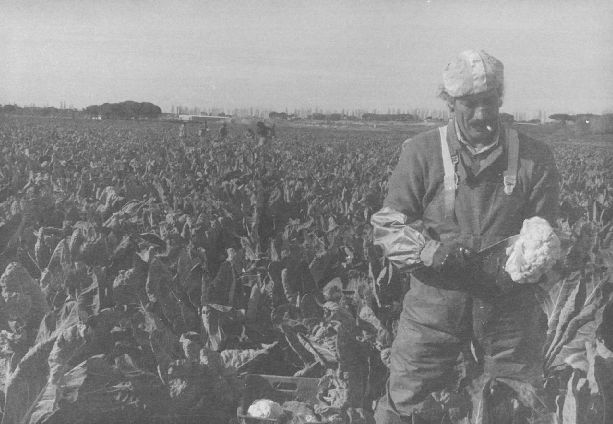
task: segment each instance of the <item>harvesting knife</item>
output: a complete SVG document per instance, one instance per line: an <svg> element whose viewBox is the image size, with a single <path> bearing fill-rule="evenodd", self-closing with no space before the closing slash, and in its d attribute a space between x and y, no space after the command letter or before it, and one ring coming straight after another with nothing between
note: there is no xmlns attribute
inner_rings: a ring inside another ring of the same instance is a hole
<svg viewBox="0 0 613 424"><path fill-rule="evenodd" d="M519 235L515 235L503 239L484 248L483 248L476 253L476 256L480 258L484 257L493 253L495 253L502 249L506 251L506 248L514 244L519 237Z"/></svg>
<svg viewBox="0 0 613 424"><path fill-rule="evenodd" d="M472 263L478 263L482 266L486 266L489 267L490 262L497 262L499 258L506 254L506 249L510 246L514 244L519 237L519 234L505 238L486 247L471 255L469 259ZM419 264L411 268L410 272L417 271L427 267L423 264Z"/></svg>

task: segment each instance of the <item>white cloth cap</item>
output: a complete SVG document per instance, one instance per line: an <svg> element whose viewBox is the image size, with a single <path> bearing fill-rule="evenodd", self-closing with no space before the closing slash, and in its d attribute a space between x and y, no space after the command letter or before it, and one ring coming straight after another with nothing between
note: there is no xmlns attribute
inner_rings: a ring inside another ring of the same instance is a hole
<svg viewBox="0 0 613 424"><path fill-rule="evenodd" d="M443 83L444 91L452 97L459 97L477 94L494 89L498 89L504 87L503 65L500 61L482 50L466 50L461 53L447 65L443 73Z"/></svg>

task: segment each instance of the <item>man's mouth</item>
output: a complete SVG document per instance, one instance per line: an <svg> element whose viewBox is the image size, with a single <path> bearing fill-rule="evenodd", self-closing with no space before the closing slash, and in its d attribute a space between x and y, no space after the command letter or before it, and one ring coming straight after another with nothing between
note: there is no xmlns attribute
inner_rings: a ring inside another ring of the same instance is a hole
<svg viewBox="0 0 613 424"><path fill-rule="evenodd" d="M482 122L478 123L475 123L471 124L471 128L475 129L477 131L482 132L486 132L490 133L494 132L494 126L488 123Z"/></svg>

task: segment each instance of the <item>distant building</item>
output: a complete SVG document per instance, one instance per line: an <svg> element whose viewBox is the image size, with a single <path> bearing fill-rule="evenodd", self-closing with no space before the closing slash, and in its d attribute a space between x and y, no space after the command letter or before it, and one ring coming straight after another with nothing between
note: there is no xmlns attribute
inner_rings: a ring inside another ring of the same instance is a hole
<svg viewBox="0 0 613 424"><path fill-rule="evenodd" d="M161 113L158 118L158 119L163 120L173 120L177 119L177 114L173 113Z"/></svg>

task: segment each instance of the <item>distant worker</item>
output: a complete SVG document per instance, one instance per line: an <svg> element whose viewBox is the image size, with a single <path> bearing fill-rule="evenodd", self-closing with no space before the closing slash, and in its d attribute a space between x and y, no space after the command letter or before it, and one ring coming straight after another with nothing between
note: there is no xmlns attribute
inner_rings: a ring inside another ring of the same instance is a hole
<svg viewBox="0 0 613 424"><path fill-rule="evenodd" d="M218 137L218 141L222 141L225 140L228 134L227 123L225 122L223 122L222 126L219 131Z"/></svg>
<svg viewBox="0 0 613 424"><path fill-rule="evenodd" d="M257 126L256 131L256 133L258 141L258 145L261 146L268 144L271 141L272 135L271 127L270 129L263 121L258 121L256 125Z"/></svg>
<svg viewBox="0 0 613 424"><path fill-rule="evenodd" d="M198 132L199 140L200 140L200 144L204 144L206 140L206 135L208 131L208 128L206 120L204 123L204 127L201 127Z"/></svg>
<svg viewBox="0 0 613 424"><path fill-rule="evenodd" d="M179 128L179 138L183 140L186 138L187 134L186 127L185 123L181 123L181 124Z"/></svg>

